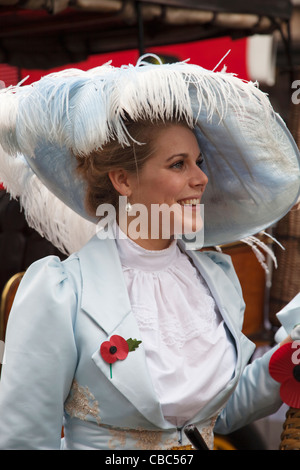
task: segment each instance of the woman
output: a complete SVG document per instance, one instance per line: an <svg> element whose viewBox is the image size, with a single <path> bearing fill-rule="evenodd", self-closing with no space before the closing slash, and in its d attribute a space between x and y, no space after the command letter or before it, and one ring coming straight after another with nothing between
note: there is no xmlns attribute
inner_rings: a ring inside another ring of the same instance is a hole
<svg viewBox="0 0 300 470"><path fill-rule="evenodd" d="M1 94L7 120L1 124L1 142L7 152L20 154L14 159L2 152L3 180L12 194L20 196L32 224L71 254L63 263L56 257L48 257L33 264L26 273L16 296L7 331L5 360L0 389L0 447L14 449L56 449L61 447L61 429L64 425L63 449L168 449L189 445L183 429L188 424L194 422L211 449L213 444L213 430L226 433L275 411L280 405L279 384L270 377L268 367L271 351L247 366L255 346L241 333L244 306L241 289L229 257L215 251L198 251L195 247L216 245L251 235L273 223L293 206L299 194L299 154L281 119L274 115L265 97L254 87L226 74L216 74L188 64L148 65L141 61L137 66L119 69L104 66L88 73L70 71L43 79L32 87L23 87ZM280 318L288 332L298 321L293 310ZM82 247L78 248L95 230L99 231ZM156 207L166 209L155 219ZM204 218L199 216L201 203L205 208Z"/></svg>

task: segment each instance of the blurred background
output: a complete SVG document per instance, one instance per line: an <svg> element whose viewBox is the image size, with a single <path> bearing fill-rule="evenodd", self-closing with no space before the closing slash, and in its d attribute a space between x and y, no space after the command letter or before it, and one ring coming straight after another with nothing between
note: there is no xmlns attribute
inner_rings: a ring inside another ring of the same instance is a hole
<svg viewBox="0 0 300 470"><path fill-rule="evenodd" d="M282 117L300 146L300 0L253 0L249 2L234 0L168 0L164 1L104 0L0 0L0 87L16 85L26 78L26 85L47 74L72 67L86 70L109 61L115 66L136 62L139 56L148 52L155 53L168 63L186 59L211 70L221 71L225 66L227 72L237 74L240 78L258 82L260 88L268 94L275 109ZM243 288L246 305L244 333L257 344L256 357L274 344L274 334L278 328L276 313L298 293L300 285L300 211L292 211L267 232L283 244L284 250L263 233L256 235L274 251L279 266L275 270L271 259L266 255L267 271L259 264L250 246L237 243L220 248L231 255ZM11 200L0 183L0 291L2 295L0 326L0 339L4 339L8 311L8 294L14 275L25 270L34 260L52 253L62 255L51 244L28 226L18 202ZM278 449L287 408L284 404L277 414L255 423L254 427L240 431L226 441L219 440L217 447L222 448Z"/></svg>

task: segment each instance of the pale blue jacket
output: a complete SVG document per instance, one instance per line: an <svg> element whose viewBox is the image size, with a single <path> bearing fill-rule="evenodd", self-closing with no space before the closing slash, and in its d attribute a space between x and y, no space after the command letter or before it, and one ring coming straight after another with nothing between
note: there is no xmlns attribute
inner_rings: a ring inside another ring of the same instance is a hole
<svg viewBox="0 0 300 470"><path fill-rule="evenodd" d="M111 379L109 364L104 361L99 352L100 344L114 334L127 338L142 339L131 308L115 241L110 239L100 240L95 236L78 252L62 262L56 257L50 256L34 263L27 271L18 290L10 316L5 344L5 362L0 383L0 449L60 449L62 441L65 449L167 449L177 444L181 434L183 444L187 443L184 433L165 420L151 381L145 358L143 343L124 360L113 363ZM247 366L255 347L241 332L244 308L241 289L229 256L220 253L186 251L209 286L236 346L237 358L234 376L225 389L191 419L203 433L218 414L215 432L226 433L273 412L281 405L279 386L268 374L268 365L272 350ZM61 442L61 429L64 424L65 437ZM195 369L195 381L202 371ZM298 322L289 319L291 326Z"/></svg>

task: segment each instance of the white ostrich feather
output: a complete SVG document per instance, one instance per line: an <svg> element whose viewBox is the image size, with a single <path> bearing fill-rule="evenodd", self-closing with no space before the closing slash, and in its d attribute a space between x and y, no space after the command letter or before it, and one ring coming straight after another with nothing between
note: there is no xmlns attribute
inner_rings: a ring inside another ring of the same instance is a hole
<svg viewBox="0 0 300 470"><path fill-rule="evenodd" d="M86 157L93 151L101 148L112 139L117 139L121 145L130 145L131 139L124 124L124 118L158 120L168 119L176 114L178 118L184 118L192 128L200 116L207 122L215 120L221 122L229 112L239 117L243 115L246 102L248 114L241 122L244 135L249 135L251 141L257 120L249 110L253 109L266 125L263 131L267 133L268 122L274 114L268 99L252 82L245 83L234 75L223 72L212 72L184 62L159 66L146 63L142 57L136 66L132 65L116 68L108 63L88 71L73 69L46 76L34 84L7 88L0 91L0 180L14 197L19 197L29 223L59 248L68 253L80 248L96 230L96 225L84 219L69 208L45 187L43 183L36 177L26 161L34 158L37 145L44 142ZM269 134L273 130L270 123Z"/></svg>
<svg viewBox="0 0 300 470"><path fill-rule="evenodd" d="M229 107L239 113L243 112L245 102L260 106L262 112L271 112L269 101L252 82L244 83L233 75L221 72L211 72L196 66L183 62L175 64L165 64L163 68L148 64L144 71L143 60L136 65L116 69L109 64L87 71L73 69L46 76L36 84L15 88L0 90L0 116L8 115L7 123L12 129L17 128L18 137L7 142L7 138L2 138L4 130L0 129L0 140L6 151L17 151L33 156L37 142L42 139L49 140L68 147L75 153L86 155L96 148L100 148L112 138L118 139L121 144L128 145L130 139L124 127L123 119L126 112L134 121L146 117L151 120L168 119L176 113L179 117L185 118L192 128L198 117L193 109L188 87L194 86L199 105L198 114L204 109L209 122L216 113L221 121Z"/></svg>
<svg viewBox="0 0 300 470"><path fill-rule="evenodd" d="M63 253L68 255L80 249L96 232L96 225L80 216L68 207L44 186L41 182L31 170L22 155L18 155L15 157L8 157L0 145L0 157L1 181L5 181L5 188L10 193L12 198L19 199L21 208L25 210L25 214L28 225L38 231L40 235L46 238Z"/></svg>

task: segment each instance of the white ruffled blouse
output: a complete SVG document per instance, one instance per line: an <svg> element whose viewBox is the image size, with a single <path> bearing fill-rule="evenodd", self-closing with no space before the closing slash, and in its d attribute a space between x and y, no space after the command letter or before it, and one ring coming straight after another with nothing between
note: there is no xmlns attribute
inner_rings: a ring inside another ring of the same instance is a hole
<svg viewBox="0 0 300 470"><path fill-rule="evenodd" d="M204 280L185 254L181 252L175 239L167 249L156 251L146 250L125 236L121 238L117 236L116 240L133 313L140 329L145 350L147 363L154 387L162 407L163 416L174 425L181 427L220 391L224 388L233 375L236 358L235 350L215 302Z"/></svg>

